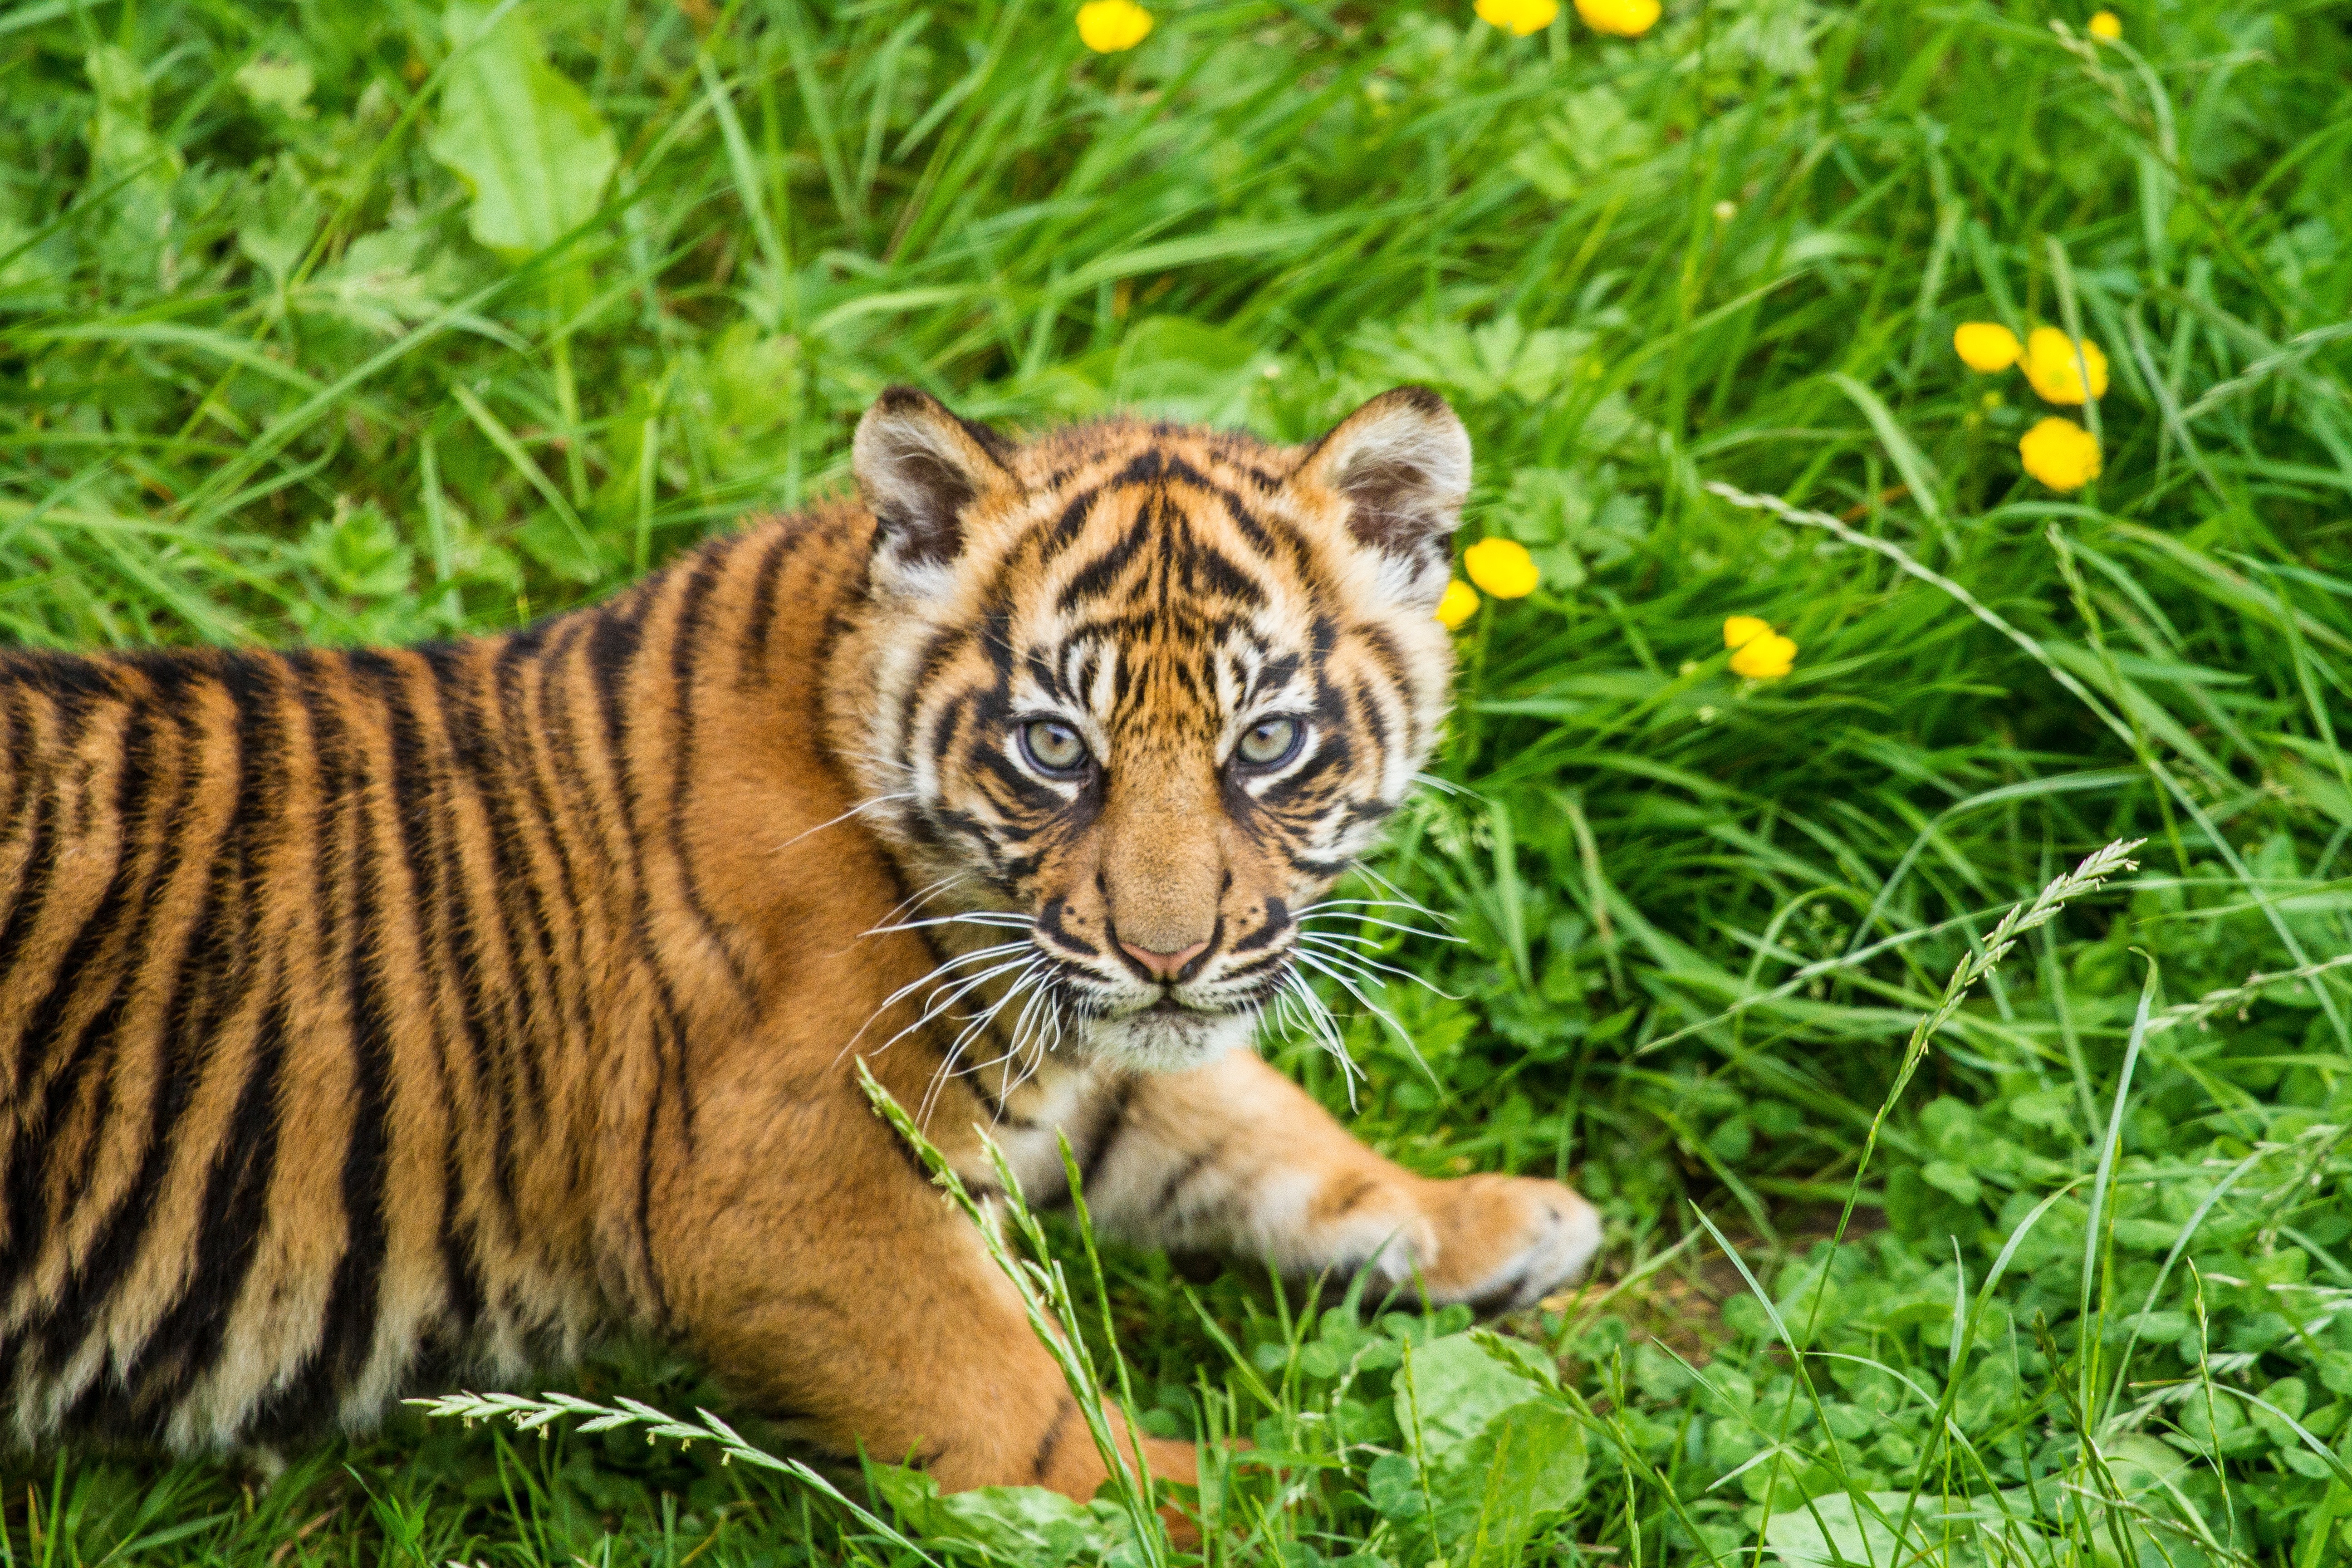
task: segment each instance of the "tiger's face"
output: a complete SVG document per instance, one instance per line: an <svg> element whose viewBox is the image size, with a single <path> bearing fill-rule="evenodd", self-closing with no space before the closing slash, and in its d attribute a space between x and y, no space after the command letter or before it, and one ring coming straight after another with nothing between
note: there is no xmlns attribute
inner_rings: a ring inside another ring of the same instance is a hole
<svg viewBox="0 0 2352 1568"><path fill-rule="evenodd" d="M1181 1070L1247 1041L1258 1016L1318 954L1299 942L1301 916L1373 838L1411 786L1441 722L1452 666L1450 637L1433 617L1471 467L1467 436L1442 399L1415 388L1384 394L1308 447L1279 448L1240 435L1114 420L1018 445L910 390L892 389L866 415L856 437L856 473L877 525L855 693L836 705L835 741L876 802L866 812L904 859L929 910L957 911L943 933L999 939L958 946L959 1017L997 1007L1017 1050L1069 1041L1119 1067Z"/></svg>

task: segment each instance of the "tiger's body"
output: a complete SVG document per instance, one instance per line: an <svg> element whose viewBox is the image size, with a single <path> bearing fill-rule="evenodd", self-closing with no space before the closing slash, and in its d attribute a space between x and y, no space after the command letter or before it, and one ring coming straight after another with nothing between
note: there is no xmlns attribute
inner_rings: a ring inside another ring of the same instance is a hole
<svg viewBox="0 0 2352 1568"><path fill-rule="evenodd" d="M680 1335L753 1405L835 1446L922 1458L948 1487L1034 1481L1086 1497L1105 1473L1055 1369L980 1244L861 1096L861 1058L976 1184L991 1180L980 1131L992 1127L1033 1200L1062 1194L1057 1133L1076 1146L1097 1225L1141 1243L1227 1247L1303 1273L1363 1266L1444 1299L1522 1304L1581 1268L1598 1241L1591 1209L1557 1184L1488 1176L1431 1183L1380 1160L1239 1044L1287 973L1304 910L1402 797L1440 720L1451 654L1428 609L1468 463L1459 427L1433 399L1391 394L1305 453L1227 436L1113 422L1020 447L914 394L888 394L860 428L860 503L839 502L720 538L607 602L508 635L400 651L6 656L0 685L0 1394L22 1444L92 1429L194 1451L370 1419L427 1379L511 1378L616 1325ZM1153 1467L1189 1479L1190 1449L1154 1443ZM1244 765L1286 733L1305 758Z"/></svg>

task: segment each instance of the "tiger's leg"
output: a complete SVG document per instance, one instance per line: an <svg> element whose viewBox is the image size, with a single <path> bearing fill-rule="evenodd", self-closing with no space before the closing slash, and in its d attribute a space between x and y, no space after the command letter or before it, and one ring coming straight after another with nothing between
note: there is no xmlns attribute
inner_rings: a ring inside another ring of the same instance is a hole
<svg viewBox="0 0 2352 1568"><path fill-rule="evenodd" d="M780 1095L715 1095L698 1107L693 1152L657 1166L646 1224L669 1321L739 1396L834 1451L920 1465L949 1492L988 1485L1041 1485L1084 1501L1109 1474L1057 1364L1035 1338L1017 1295L987 1255L977 1228L932 1185L841 1074ZM1145 1437L1146 1463L1159 1479L1193 1483L1197 1463L1192 1445ZM1120 1453L1132 1456L1134 1443L1114 1403L1108 1409ZM920 1082L893 1087L910 1104Z"/></svg>
<svg viewBox="0 0 2352 1568"><path fill-rule="evenodd" d="M1238 1050L1190 1073L1136 1077L1121 1113L1092 1150L1085 1195L1097 1224L1124 1239L1165 1247L1220 1249L1271 1260L1296 1277L1331 1270L1344 1277L1369 1264L1378 1285L1408 1285L1417 1275L1433 1300L1500 1310L1530 1306L1559 1284L1579 1278L1601 1245L1601 1226L1591 1204L1555 1182L1487 1174L1437 1181L1419 1176L1378 1155L1349 1134L1312 1099L1250 1051Z"/></svg>

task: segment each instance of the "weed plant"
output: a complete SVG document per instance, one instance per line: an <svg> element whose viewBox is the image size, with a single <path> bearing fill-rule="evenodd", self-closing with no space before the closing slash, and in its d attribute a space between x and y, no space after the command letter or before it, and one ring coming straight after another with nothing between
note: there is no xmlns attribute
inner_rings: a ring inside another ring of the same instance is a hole
<svg viewBox="0 0 2352 1568"><path fill-rule="evenodd" d="M837 489L856 414L893 380L1018 426L1129 405L1303 439L1370 392L1419 380L1454 401L1480 452L1465 533L1526 543L1543 583L1465 625L1459 713L1439 766L1373 869L1454 927L1457 944L1364 924L1368 954L1433 984L1340 992L1362 1133L1414 1169L1558 1172L1595 1195L1611 1226L1602 1275L1488 1332L1465 1318L1095 1247L1081 1228L1014 1216L1006 1259L1075 1337L1066 1355L1164 1432L1252 1438L1203 1484L1209 1559L1297 1568L1557 1563L2328 1564L2352 1552L2352 26L2339 0L2119 0L2120 40L2095 43L2071 0L1675 0L1645 37L1604 39L1564 17L1520 40L1447 3L1171 0L1132 53L1087 54L1060 3L792 1L18 0L0 10L0 634L27 644L404 639L507 626L590 598L741 516ZM780 1443L662 1346L614 1346L542 1402L477 1403L261 1468L70 1452L9 1458L0 1555L39 1563L1174 1563L1144 1499L939 1498L906 1471L763 1465ZM2113 384L2077 416L2102 442L2104 474L2067 495L2021 475L2017 439L2045 410L2019 377L1968 371L1950 346L1965 321L2063 327L2105 347ZM1785 679L1733 676L1720 630L1728 615L1763 616L1800 647ZM1337 1107L1347 1088L1315 1040L1268 1045Z"/></svg>

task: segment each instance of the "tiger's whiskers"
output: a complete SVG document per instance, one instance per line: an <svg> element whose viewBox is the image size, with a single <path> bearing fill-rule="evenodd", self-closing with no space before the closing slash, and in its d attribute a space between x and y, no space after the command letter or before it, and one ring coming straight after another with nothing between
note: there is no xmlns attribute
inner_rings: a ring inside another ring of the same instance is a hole
<svg viewBox="0 0 2352 1568"><path fill-rule="evenodd" d="M1025 963L1001 997L982 1012L970 1016L952 1041L940 1064L931 1077L916 1115L919 1121L927 1121L938 1096L949 1079L957 1076L956 1064L966 1048L1005 1008L1030 990L1042 968L1051 961L1044 953L1034 953Z"/></svg>
<svg viewBox="0 0 2352 1568"><path fill-rule="evenodd" d="M772 853L781 854L806 837L845 821L877 806L889 802L918 798L914 791L882 794L859 802L833 818L803 830L775 847Z"/></svg>

